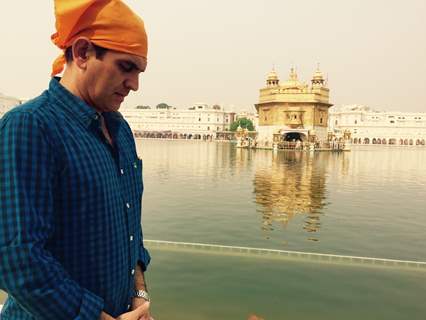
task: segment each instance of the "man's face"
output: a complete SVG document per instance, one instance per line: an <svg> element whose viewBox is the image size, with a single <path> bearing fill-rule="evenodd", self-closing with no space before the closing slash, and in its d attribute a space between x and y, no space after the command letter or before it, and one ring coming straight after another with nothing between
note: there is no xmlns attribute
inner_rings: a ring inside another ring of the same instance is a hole
<svg viewBox="0 0 426 320"><path fill-rule="evenodd" d="M139 77L140 73L145 71L147 63L145 58L131 54L108 50L100 60L94 56L89 59L83 81L86 101L98 111L105 112L117 111L127 95L129 94L130 90L137 91L139 87Z"/></svg>

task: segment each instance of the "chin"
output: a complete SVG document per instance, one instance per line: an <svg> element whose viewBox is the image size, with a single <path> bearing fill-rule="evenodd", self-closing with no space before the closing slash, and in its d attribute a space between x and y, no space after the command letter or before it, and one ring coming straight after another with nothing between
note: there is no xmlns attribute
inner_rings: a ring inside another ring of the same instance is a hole
<svg viewBox="0 0 426 320"><path fill-rule="evenodd" d="M119 104L110 104L104 108L105 112L117 112L119 109L121 105L121 103Z"/></svg>
<svg viewBox="0 0 426 320"><path fill-rule="evenodd" d="M121 105L122 104L117 104L119 105L112 106L111 110L112 108L112 111L116 112L120 109Z"/></svg>

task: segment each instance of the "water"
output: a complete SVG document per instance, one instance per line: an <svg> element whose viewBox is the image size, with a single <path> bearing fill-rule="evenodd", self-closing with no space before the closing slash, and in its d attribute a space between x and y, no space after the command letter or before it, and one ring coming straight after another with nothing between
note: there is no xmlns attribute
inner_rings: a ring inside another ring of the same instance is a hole
<svg viewBox="0 0 426 320"><path fill-rule="evenodd" d="M426 261L426 197L426 148L389 148L359 147L348 153L317 153L256 151L236 149L232 144L139 140L137 149L144 160L145 193L144 198L144 229L146 239L154 239L347 255L419 261ZM267 319L425 319L426 272L419 270L327 263L302 260L275 260L271 257L234 256L218 252L214 253L156 247L152 247L153 263L148 276L156 302L153 306L155 314L167 319L247 319L251 313Z"/></svg>
<svg viewBox="0 0 426 320"><path fill-rule="evenodd" d="M345 255L419 261L426 261L426 169L426 148L411 148L360 146L347 153L315 153L242 150L228 143L181 141L137 140L138 151L144 162L144 178L143 221L145 238L150 239ZM153 300L153 310L158 319L247 319L250 314L256 314L266 319L425 319L426 273L423 269L356 264L349 261L337 263L244 254L232 254L218 250L203 251L180 247L155 246L146 242L154 259L147 274Z"/></svg>
<svg viewBox="0 0 426 320"><path fill-rule="evenodd" d="M375 320L379 319L394 320L408 319L424 320L426 313L424 304L426 272L415 272L388 268L362 267L314 263L303 261L284 261L251 257L230 256L165 250L152 250L156 259L153 263L149 279L153 300L153 311L160 319L199 320L222 319L226 320L247 319L250 314L255 314L265 319L295 319L299 320L312 319L324 320L335 319L355 320L364 319Z"/></svg>
<svg viewBox="0 0 426 320"><path fill-rule="evenodd" d="M138 140L139 155L144 159L144 172L145 190L143 203L144 211L143 217L145 238L174 241L194 242L362 256L409 260L426 261L426 169L426 148L413 148L359 147L348 153L314 153L256 150L237 149L231 144L178 141Z"/></svg>

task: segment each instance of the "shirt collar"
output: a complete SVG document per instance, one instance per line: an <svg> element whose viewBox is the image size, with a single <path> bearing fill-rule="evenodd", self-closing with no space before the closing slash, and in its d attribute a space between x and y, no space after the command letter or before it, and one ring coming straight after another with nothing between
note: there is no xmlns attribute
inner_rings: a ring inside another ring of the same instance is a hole
<svg viewBox="0 0 426 320"><path fill-rule="evenodd" d="M85 127L89 127L93 122L98 122L100 114L96 110L81 99L73 94L69 91L59 82L60 78L59 77L55 77L50 80L49 86L49 92L51 96L55 99L55 102L60 104L62 107L76 118L82 122ZM119 112L105 112L101 114L110 119L119 120L123 118Z"/></svg>

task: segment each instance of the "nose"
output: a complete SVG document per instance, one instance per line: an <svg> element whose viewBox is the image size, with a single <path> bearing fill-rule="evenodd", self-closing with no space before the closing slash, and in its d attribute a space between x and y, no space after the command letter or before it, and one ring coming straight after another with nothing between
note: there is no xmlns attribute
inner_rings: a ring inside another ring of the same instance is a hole
<svg viewBox="0 0 426 320"><path fill-rule="evenodd" d="M137 91L139 87L139 74L131 74L125 81L125 86L130 90Z"/></svg>

